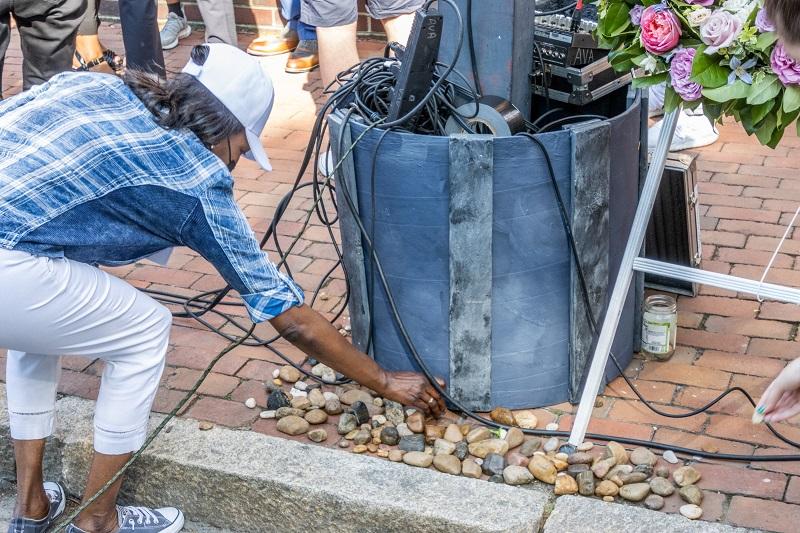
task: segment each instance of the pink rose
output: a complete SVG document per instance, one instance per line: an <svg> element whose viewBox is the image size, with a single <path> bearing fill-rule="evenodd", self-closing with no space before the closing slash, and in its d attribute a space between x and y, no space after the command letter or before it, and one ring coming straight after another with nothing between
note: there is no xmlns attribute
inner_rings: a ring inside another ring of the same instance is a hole
<svg viewBox="0 0 800 533"><path fill-rule="evenodd" d="M700 33L701 39L708 47L705 52L707 54L714 54L720 49L730 46L740 34L742 29L742 22L732 14L726 11L721 10L717 10L710 15L703 23L700 27Z"/></svg>
<svg viewBox="0 0 800 533"><path fill-rule="evenodd" d="M692 68L693 59L696 53L695 48L681 48L674 53L670 64L670 72L671 84L676 93L685 101L694 101L701 97L702 86L690 80Z"/></svg>
<svg viewBox="0 0 800 533"><path fill-rule="evenodd" d="M771 63L772 69L784 85L800 85L800 66L785 50L780 42L775 45L771 55Z"/></svg>
<svg viewBox="0 0 800 533"><path fill-rule="evenodd" d="M663 54L673 49L678 44L681 34L681 25L674 13L662 4L657 4L645 8L641 16L641 42L643 47L649 52L655 54Z"/></svg>

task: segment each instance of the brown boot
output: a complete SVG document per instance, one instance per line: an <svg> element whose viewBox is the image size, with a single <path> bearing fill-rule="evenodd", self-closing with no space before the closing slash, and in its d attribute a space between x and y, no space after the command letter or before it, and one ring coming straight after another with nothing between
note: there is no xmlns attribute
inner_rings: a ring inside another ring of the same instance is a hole
<svg viewBox="0 0 800 533"><path fill-rule="evenodd" d="M318 48L318 44L317 40L304 40L299 42L298 46L289 56L286 64L285 71L289 73L301 73L311 71L318 67L319 63Z"/></svg>
<svg viewBox="0 0 800 533"><path fill-rule="evenodd" d="M295 50L299 42L299 38L297 32L293 30L286 30L280 34L266 37L260 37L254 40L247 48L247 53L256 56L270 56L283 54Z"/></svg>

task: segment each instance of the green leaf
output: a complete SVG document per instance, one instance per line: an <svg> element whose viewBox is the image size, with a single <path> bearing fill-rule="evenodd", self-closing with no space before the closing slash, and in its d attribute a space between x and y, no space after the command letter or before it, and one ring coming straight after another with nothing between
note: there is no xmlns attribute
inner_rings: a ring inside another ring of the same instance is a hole
<svg viewBox="0 0 800 533"><path fill-rule="evenodd" d="M603 19L603 27L602 32L605 37L613 37L620 34L626 30L630 24L630 20L629 13L630 9L624 2L620 2L609 5L606 15Z"/></svg>
<svg viewBox="0 0 800 533"><path fill-rule="evenodd" d="M798 109L788 113L781 113L778 118L778 126L783 128L787 127L795 121L800 115L800 109Z"/></svg>
<svg viewBox="0 0 800 533"><path fill-rule="evenodd" d="M707 98L713 101L721 103L737 99L746 98L751 91L751 87L742 81L737 79L733 84L711 89L703 89L702 94Z"/></svg>
<svg viewBox="0 0 800 533"><path fill-rule="evenodd" d="M665 89L664 103L665 113L669 113L677 109L679 105L681 105L682 101L681 97L668 85Z"/></svg>
<svg viewBox="0 0 800 533"><path fill-rule="evenodd" d="M609 62L617 72L627 72L636 67L637 65L631 60L642 52L636 47L631 47L626 49L618 51L613 51L609 53Z"/></svg>
<svg viewBox="0 0 800 533"><path fill-rule="evenodd" d="M716 55L708 55L704 53L706 47L702 46L698 48L693 61L691 80L701 85L705 88L714 89L727 84L728 77L730 70L720 65L720 57Z"/></svg>
<svg viewBox="0 0 800 533"><path fill-rule="evenodd" d="M761 33L758 37L756 42L755 49L761 51L765 51L773 45L777 41L778 37L776 32L769 32L767 33Z"/></svg>
<svg viewBox="0 0 800 533"><path fill-rule="evenodd" d="M800 86L794 85L788 85L785 89L782 106L784 113L790 113L800 108Z"/></svg>
<svg viewBox="0 0 800 533"><path fill-rule="evenodd" d="M768 145L770 142L775 132L777 125L775 115L768 115L755 132L755 134L759 141L764 145Z"/></svg>
<svg viewBox="0 0 800 533"><path fill-rule="evenodd" d="M775 106L778 102L771 100L758 105L753 106L749 109L751 118L753 123L757 123L761 122L764 118Z"/></svg>
<svg viewBox="0 0 800 533"><path fill-rule="evenodd" d="M650 87L667 81L668 72L661 73L643 77L635 78L632 84L634 88L641 88Z"/></svg>
<svg viewBox="0 0 800 533"><path fill-rule="evenodd" d="M767 74L757 78L753 83L752 87L746 101L750 105L758 105L768 101L776 97L779 93L781 88L781 84L777 76L771 74Z"/></svg>
<svg viewBox="0 0 800 533"><path fill-rule="evenodd" d="M709 100L703 103L703 113L708 119L714 123L722 116L723 112L723 105Z"/></svg>
<svg viewBox="0 0 800 533"><path fill-rule="evenodd" d="M785 128L781 127L777 127L774 131L772 136L767 144L771 148L776 148L783 136Z"/></svg>

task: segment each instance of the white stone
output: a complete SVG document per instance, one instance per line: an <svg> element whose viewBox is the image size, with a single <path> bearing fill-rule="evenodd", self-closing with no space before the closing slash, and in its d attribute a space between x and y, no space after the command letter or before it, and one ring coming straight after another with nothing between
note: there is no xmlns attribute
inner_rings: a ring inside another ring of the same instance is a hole
<svg viewBox="0 0 800 533"><path fill-rule="evenodd" d="M680 507L679 511L681 515L691 520L695 520L701 517L703 512L702 508L696 505L692 504L688 504Z"/></svg>
<svg viewBox="0 0 800 533"><path fill-rule="evenodd" d="M387 420L385 416L381 414L380 415L376 415L372 416L372 421L382 426L382 425L386 424Z"/></svg>
<svg viewBox="0 0 800 533"><path fill-rule="evenodd" d="M326 401L335 400L339 400L338 396L334 393L329 391L325 391L324 390L323 395Z"/></svg>
<svg viewBox="0 0 800 533"><path fill-rule="evenodd" d="M257 403L255 399L255 398L250 397L252 398L248 398L245 402L246 407L253 409L256 407Z"/></svg>
<svg viewBox="0 0 800 533"><path fill-rule="evenodd" d="M260 413L260 418L265 419L274 419L276 416L276 411L274 410L265 410Z"/></svg>
<svg viewBox="0 0 800 533"><path fill-rule="evenodd" d="M662 456L664 460L671 464L676 464L680 461L672 450L668 450L664 452Z"/></svg>
<svg viewBox="0 0 800 533"><path fill-rule="evenodd" d="M554 431L558 430L559 427L557 423L553 422L552 422L548 424L547 424L545 428L548 431Z"/></svg>
<svg viewBox="0 0 800 533"><path fill-rule="evenodd" d="M294 398L301 397L307 397L308 393L305 391L297 389L293 387L290 391L290 395Z"/></svg>
<svg viewBox="0 0 800 533"><path fill-rule="evenodd" d="M273 369L272 375L273 379L275 379L279 378L280 373L280 369L275 369L274 371Z"/></svg>
<svg viewBox="0 0 800 533"><path fill-rule="evenodd" d="M306 391L308 387L308 385L303 381L298 381L294 383L294 388L299 390L302 391Z"/></svg>

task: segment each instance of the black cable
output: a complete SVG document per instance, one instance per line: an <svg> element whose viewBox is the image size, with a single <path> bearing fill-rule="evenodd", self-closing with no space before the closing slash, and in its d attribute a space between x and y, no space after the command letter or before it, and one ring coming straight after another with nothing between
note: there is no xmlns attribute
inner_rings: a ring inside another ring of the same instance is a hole
<svg viewBox="0 0 800 533"><path fill-rule="evenodd" d="M474 84L478 96L483 96L483 91L480 79L479 71L477 63L477 57L473 34L473 4L472 0L467 0L466 9L466 22L468 45Z"/></svg>
<svg viewBox="0 0 800 533"><path fill-rule="evenodd" d="M591 114L587 114L583 115L573 115L561 118L550 122L538 128L538 133L543 133L556 126L580 121L597 120L607 120L607 117L601 115Z"/></svg>

